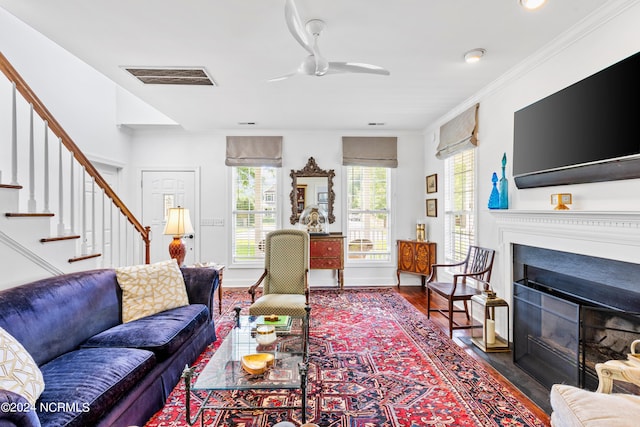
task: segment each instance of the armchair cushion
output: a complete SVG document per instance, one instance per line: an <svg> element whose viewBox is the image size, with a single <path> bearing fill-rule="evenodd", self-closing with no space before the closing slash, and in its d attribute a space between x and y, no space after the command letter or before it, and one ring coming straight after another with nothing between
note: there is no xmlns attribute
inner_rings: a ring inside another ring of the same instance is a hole
<svg viewBox="0 0 640 427"><path fill-rule="evenodd" d="M302 317L306 315L306 295L290 294L267 294L260 297L251 305L250 310L251 315L268 315L272 314L279 315L289 315Z"/></svg>
<svg viewBox="0 0 640 427"><path fill-rule="evenodd" d="M550 394L550 399L553 410L551 417L552 426L557 427L630 427L637 426L640 418L640 396L625 394L607 394L593 392L568 385L554 384Z"/></svg>

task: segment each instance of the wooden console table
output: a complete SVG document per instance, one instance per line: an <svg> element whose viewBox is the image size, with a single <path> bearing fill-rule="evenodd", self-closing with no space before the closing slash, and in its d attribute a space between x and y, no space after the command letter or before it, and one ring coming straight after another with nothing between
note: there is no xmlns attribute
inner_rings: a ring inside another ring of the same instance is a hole
<svg viewBox="0 0 640 427"><path fill-rule="evenodd" d="M310 269L329 269L337 271L339 288L342 290L344 285L344 277L343 273L344 267L344 241L345 237L340 233L332 233L328 235L310 235Z"/></svg>
<svg viewBox="0 0 640 427"><path fill-rule="evenodd" d="M432 242L409 240L397 240L398 255L397 278L398 282L396 286L400 287L400 273L403 272L421 275L422 288L425 287L426 276L431 275L431 265L436 263L436 244Z"/></svg>

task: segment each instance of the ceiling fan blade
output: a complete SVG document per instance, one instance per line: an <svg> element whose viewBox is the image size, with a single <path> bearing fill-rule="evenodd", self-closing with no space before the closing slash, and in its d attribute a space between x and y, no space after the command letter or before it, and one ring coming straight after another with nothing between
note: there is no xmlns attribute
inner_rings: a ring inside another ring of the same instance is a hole
<svg viewBox="0 0 640 427"><path fill-rule="evenodd" d="M299 74L298 70L284 75L272 78L266 81L270 82L274 82L284 80L295 76Z"/></svg>
<svg viewBox="0 0 640 427"><path fill-rule="evenodd" d="M314 54L313 47L309 40L309 35L305 29L300 19L294 0L286 0L285 7L285 19L290 32L300 45L311 54Z"/></svg>
<svg viewBox="0 0 640 427"><path fill-rule="evenodd" d="M381 67L374 65L361 63L343 62L329 62L328 73L362 73L384 75L390 75L389 71Z"/></svg>

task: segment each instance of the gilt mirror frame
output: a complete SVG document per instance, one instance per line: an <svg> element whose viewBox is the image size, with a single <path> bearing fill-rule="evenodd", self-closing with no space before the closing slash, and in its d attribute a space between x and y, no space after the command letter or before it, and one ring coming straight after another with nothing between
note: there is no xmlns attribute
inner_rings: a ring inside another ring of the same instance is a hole
<svg viewBox="0 0 640 427"><path fill-rule="evenodd" d="M329 223L335 223L335 218L333 208L335 198L335 194L333 190L333 179L335 175L334 169L326 170L319 168L314 158L310 157L305 167L299 170L291 170L290 175L292 182L292 189L290 195L290 197L292 212L290 219L290 224L297 224L299 217L299 213L297 207L297 199L296 197L298 185L298 178L309 177L327 177L327 191L328 195L327 200L327 219Z"/></svg>

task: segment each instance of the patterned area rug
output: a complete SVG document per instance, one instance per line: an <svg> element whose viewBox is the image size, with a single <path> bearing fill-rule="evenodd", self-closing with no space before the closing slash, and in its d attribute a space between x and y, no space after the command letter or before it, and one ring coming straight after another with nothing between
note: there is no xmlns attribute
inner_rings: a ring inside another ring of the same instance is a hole
<svg viewBox="0 0 640 427"><path fill-rule="evenodd" d="M346 290L342 293L324 290L312 292L310 355L307 420L323 427L344 427L501 426L547 426L532 413L504 386L492 376L482 364L471 357L401 296L391 289L370 290ZM300 425L300 410L277 410L263 411L211 411L206 413L203 425L214 426L268 427L286 419ZM245 312L248 305L247 292L225 291L223 314L216 319L219 340L207 348L195 363L197 372L201 370L233 325L233 307L242 306ZM147 423L147 427L187 425L184 412L185 392L184 384L180 383L171 394L164 408ZM250 401L267 402L275 407L297 402L300 396L292 392L279 393L263 391L251 393L233 393L227 397L232 401Z"/></svg>

